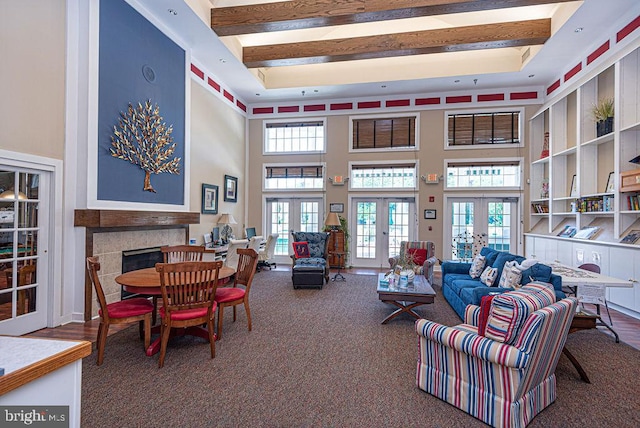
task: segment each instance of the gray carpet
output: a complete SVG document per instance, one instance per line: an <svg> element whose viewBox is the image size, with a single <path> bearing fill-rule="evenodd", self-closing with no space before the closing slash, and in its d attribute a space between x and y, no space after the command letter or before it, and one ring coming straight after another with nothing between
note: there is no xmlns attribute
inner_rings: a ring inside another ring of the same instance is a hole
<svg viewBox="0 0 640 428"><path fill-rule="evenodd" d="M414 319L404 315L385 325L379 324L394 308L377 300L374 276L347 274L345 283L328 283L322 290L292 289L290 272L264 271L256 274L251 295L253 331L248 333L244 309L238 308L238 322L232 323L232 310L226 310L223 337L216 343L216 359L209 359L209 346L201 339L177 338L170 342L164 368L157 369L157 357L144 356L136 325L108 338L104 364L98 368L95 364L96 352L83 361L82 425L88 427L148 427L169 426L192 427L388 427L473 427L486 425L461 411L418 389L415 384L417 337L413 331ZM640 427L640 401L637 381L640 377L640 352L598 331L592 330L569 335L568 346L590 376L592 384L583 383L565 356L561 357L557 370L558 399L532 421L530 427ZM425 317L450 326L461 322L438 291L435 304L421 307L418 312Z"/></svg>

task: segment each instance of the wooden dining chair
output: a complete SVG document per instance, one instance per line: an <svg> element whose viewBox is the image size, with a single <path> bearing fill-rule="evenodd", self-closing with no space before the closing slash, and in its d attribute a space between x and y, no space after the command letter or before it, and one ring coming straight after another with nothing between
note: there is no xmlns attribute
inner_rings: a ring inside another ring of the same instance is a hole
<svg viewBox="0 0 640 428"><path fill-rule="evenodd" d="M148 299L140 297L128 299L107 304L104 292L97 273L100 269L100 264L96 257L87 257L87 268L89 276L96 294L96 298L99 304L100 323L97 336L97 346L98 352L97 365L101 365L103 361L104 352L110 324L116 324L131 323L137 321L139 322L140 335L144 340L144 347L145 351L149 347L151 334L151 318L153 310L153 305Z"/></svg>
<svg viewBox="0 0 640 428"><path fill-rule="evenodd" d="M161 344L159 362L159 368L163 368L167 345L172 328L183 328L200 326L206 323L211 352L211 358L215 358L215 343L214 320L216 305L214 298L218 283L219 271L222 266L222 261L209 262L196 261L176 263L156 263L156 269L160 274L161 289L163 304L160 309L161 323Z"/></svg>
<svg viewBox="0 0 640 428"><path fill-rule="evenodd" d="M256 270L258 258L258 253L252 249L238 249L238 266L233 285L228 287L221 287L216 291L215 300L218 305L217 336L220 340L222 330L224 314L223 316L224 307L233 306L233 320L235 323L237 314L236 306L244 303L248 324L248 330L251 331L252 327L251 317L249 305L249 292Z"/></svg>

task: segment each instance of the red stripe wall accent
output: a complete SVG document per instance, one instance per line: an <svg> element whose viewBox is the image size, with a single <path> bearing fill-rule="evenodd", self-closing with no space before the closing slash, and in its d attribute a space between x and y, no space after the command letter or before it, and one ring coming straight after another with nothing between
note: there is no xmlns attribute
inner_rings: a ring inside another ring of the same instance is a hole
<svg viewBox="0 0 640 428"><path fill-rule="evenodd" d="M239 108L245 112L247 111L247 107L243 103L238 100L236 100L236 104Z"/></svg>
<svg viewBox="0 0 640 428"><path fill-rule="evenodd" d="M336 103L334 104L330 104L330 110L343 110L352 109L353 107L353 103Z"/></svg>
<svg viewBox="0 0 640 428"><path fill-rule="evenodd" d="M204 80L204 72L197 67L193 64L191 64L191 71L203 80Z"/></svg>
<svg viewBox="0 0 640 428"><path fill-rule="evenodd" d="M234 99L233 95L228 92L227 90L223 90L223 94L225 98L226 98L233 103Z"/></svg>
<svg viewBox="0 0 640 428"><path fill-rule="evenodd" d="M551 94L554 91L559 88L560 84L560 79L559 79L547 88L547 95Z"/></svg>
<svg viewBox="0 0 640 428"><path fill-rule="evenodd" d="M272 107L256 107L258 108L253 108L253 114L270 114L274 112L274 108Z"/></svg>
<svg viewBox="0 0 640 428"><path fill-rule="evenodd" d="M620 42L622 40L636 29L640 27L640 16L638 16L626 26L621 30L617 33L616 40L616 42Z"/></svg>
<svg viewBox="0 0 640 428"><path fill-rule="evenodd" d="M292 113L299 112L299 106L280 106L282 107L278 107L278 113Z"/></svg>
<svg viewBox="0 0 640 428"><path fill-rule="evenodd" d="M537 99L538 95L539 94L535 91L531 91L527 92L516 92L510 93L510 100L520 100L533 99Z"/></svg>
<svg viewBox="0 0 640 428"><path fill-rule="evenodd" d="M207 81L207 83L217 91L220 92L221 88L219 84L212 79L210 78L208 78Z"/></svg>
<svg viewBox="0 0 640 428"><path fill-rule="evenodd" d="M582 62L581 62L575 66L564 75L564 79L565 83L567 81L574 76L579 72L582 70Z"/></svg>
<svg viewBox="0 0 640 428"><path fill-rule="evenodd" d="M380 108L381 106L381 102L379 101L368 101L364 102L358 102L357 104L357 108L361 109L372 108Z"/></svg>
<svg viewBox="0 0 640 428"><path fill-rule="evenodd" d="M390 100L386 101L385 106L386 107L394 107L409 106L410 104L410 99L403 99L401 100Z"/></svg>
<svg viewBox="0 0 640 428"><path fill-rule="evenodd" d="M472 102L472 97L473 96L470 95L466 96L456 96L446 97L446 101L445 101L447 104L460 103Z"/></svg>
<svg viewBox="0 0 640 428"><path fill-rule="evenodd" d="M478 95L478 101L480 102L493 101L503 101L505 98L504 94L485 94L481 95Z"/></svg>
<svg viewBox="0 0 640 428"><path fill-rule="evenodd" d="M610 49L610 41L608 40L604 43L593 52L587 57L587 65L588 65L594 61L603 54Z"/></svg>
<svg viewBox="0 0 640 428"><path fill-rule="evenodd" d="M306 105L304 106L304 110L305 112L318 111L325 111L326 109L326 105L324 104L317 104L313 105Z"/></svg>
<svg viewBox="0 0 640 428"><path fill-rule="evenodd" d="M441 103L441 101L439 97L433 97L429 98L418 98L414 101L416 106L423 105L437 105Z"/></svg>

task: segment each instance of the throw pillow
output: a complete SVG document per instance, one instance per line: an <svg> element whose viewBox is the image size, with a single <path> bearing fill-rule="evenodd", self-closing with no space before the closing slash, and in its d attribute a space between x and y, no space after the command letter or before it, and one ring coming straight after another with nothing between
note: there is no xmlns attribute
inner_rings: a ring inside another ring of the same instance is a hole
<svg viewBox="0 0 640 428"><path fill-rule="evenodd" d="M489 287L493 286L494 283L497 277L497 272L499 271L495 268L491 267L487 267L482 273L480 277L480 281L485 285Z"/></svg>
<svg viewBox="0 0 640 428"><path fill-rule="evenodd" d="M294 253L296 258L308 258L310 257L310 253L308 243L307 241L304 241L300 242L293 242L292 244Z"/></svg>
<svg viewBox="0 0 640 428"><path fill-rule="evenodd" d="M427 258L427 250L423 248L410 248L406 250L408 255L415 265L422 267Z"/></svg>
<svg viewBox="0 0 640 428"><path fill-rule="evenodd" d="M552 268L549 266L541 263L537 263L522 272L522 284L525 285L533 281L550 282L551 278Z"/></svg>
<svg viewBox="0 0 640 428"><path fill-rule="evenodd" d="M495 295L486 295L481 298L480 307L479 317L478 322L478 335L485 336L486 327L488 318L490 313L491 303Z"/></svg>
<svg viewBox="0 0 640 428"><path fill-rule="evenodd" d="M479 278L482 273L484 269L485 263L485 257L481 255L477 255L473 260L469 271L469 275L473 278Z"/></svg>
<svg viewBox="0 0 640 428"><path fill-rule="evenodd" d="M522 272L518 269L516 261L511 261L505 263L499 282L498 287L505 288L510 288L517 289L521 287Z"/></svg>
<svg viewBox="0 0 640 428"><path fill-rule="evenodd" d="M555 302L555 293L552 286L548 283L536 282L532 282L516 291L508 292L495 296L492 302L485 332L485 336L490 339L512 345L517 341L521 329L530 314L535 311L551 304Z"/></svg>

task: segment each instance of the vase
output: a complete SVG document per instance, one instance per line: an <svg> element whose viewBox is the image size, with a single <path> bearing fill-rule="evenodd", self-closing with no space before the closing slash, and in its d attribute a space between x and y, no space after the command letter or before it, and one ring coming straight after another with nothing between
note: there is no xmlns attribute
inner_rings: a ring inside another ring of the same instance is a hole
<svg viewBox="0 0 640 428"><path fill-rule="evenodd" d="M607 119L599 121L596 124L596 129L597 137L599 137L610 133L613 132L613 117L608 117Z"/></svg>
<svg viewBox="0 0 640 428"><path fill-rule="evenodd" d="M411 269L405 269L401 271L401 275L406 275L407 277L408 283L412 283L414 280L415 276L415 272Z"/></svg>

